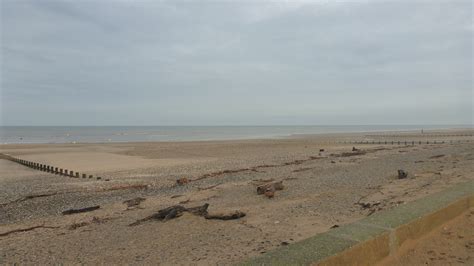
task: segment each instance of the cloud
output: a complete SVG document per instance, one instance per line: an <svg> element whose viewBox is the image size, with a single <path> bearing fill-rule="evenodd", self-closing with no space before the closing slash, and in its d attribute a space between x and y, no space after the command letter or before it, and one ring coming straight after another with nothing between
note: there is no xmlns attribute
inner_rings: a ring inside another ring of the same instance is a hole
<svg viewBox="0 0 474 266"><path fill-rule="evenodd" d="M238 1L201 3L166 1L18 1L6 0L1 2L1 97L2 124L206 124L314 124L421 123L425 124L472 123L472 33L472 4L468 1L332 1L244 2Z"/></svg>

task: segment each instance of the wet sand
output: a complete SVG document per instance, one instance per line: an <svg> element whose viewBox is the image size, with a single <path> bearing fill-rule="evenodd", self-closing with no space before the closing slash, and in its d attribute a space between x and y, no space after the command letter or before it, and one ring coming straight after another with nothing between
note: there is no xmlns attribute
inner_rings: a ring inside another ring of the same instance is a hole
<svg viewBox="0 0 474 266"><path fill-rule="evenodd" d="M42 263L191 264L230 264L328 230L334 225L349 223L378 211L403 204L451 186L474 178L474 144L471 130L420 133L414 132L397 132L296 136L288 139L188 142L138 143L1 145L0 151L25 159L90 174L102 176L104 180L76 179L37 171L0 158L0 235L13 230L43 225L50 228L35 228L28 231L11 233L0 237L1 248L0 263ZM188 213L166 222L150 221L132 227L128 225L159 210L180 203L187 208L209 203L209 213L246 212L246 217L230 221L208 220ZM440 144L407 146L403 145L354 145L336 143L348 140L415 141L438 140L447 142ZM270 180L283 181L285 188L276 192L272 199L256 194L258 180ZM69 215L60 214L66 209L88 207L100 204L100 209L91 212ZM122 202L137 197L145 198L139 208L129 209ZM405 169L410 174L407 179L397 179L397 169ZM192 181L184 186L177 185L176 180L183 177ZM350 154L353 146L363 150L358 154Z"/></svg>

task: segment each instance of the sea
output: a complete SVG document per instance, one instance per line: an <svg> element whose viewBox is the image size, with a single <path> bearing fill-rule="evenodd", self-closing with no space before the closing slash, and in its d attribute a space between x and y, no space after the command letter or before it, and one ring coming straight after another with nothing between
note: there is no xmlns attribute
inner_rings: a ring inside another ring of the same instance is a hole
<svg viewBox="0 0 474 266"><path fill-rule="evenodd" d="M296 135L338 133L369 132L425 130L456 128L472 128L472 125L331 125L329 126L320 125L316 126L0 126L0 144L38 143L95 143L118 142L142 142L187 141L226 140L253 139L270 139L291 137Z"/></svg>

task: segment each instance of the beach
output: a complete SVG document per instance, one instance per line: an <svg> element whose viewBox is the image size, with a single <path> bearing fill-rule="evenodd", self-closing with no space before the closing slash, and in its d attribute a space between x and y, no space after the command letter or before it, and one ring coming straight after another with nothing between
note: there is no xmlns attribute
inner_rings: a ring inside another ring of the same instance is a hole
<svg viewBox="0 0 474 266"><path fill-rule="evenodd" d="M149 264L175 265L180 264L232 264L329 230L334 227L353 222L379 211L392 208L442 190L456 184L474 179L474 130L470 129L445 130L342 133L313 135L303 134L276 139L226 140L213 141L26 144L0 144L0 153L93 176L94 178L74 178L40 171L0 158L0 264L23 263ZM245 213L244 217L231 220L213 220L187 212L181 216L165 221L148 220L134 226L130 225L170 206L179 205L189 208L207 203L209 214ZM283 189L275 191L272 197L257 194L258 184L283 181ZM66 210L83 208L100 205L97 210L69 215L61 214ZM145 199L135 206L129 207L123 202L138 197ZM408 172L407 178L399 179L398 169ZM178 179L186 180L183 185L177 184Z"/></svg>

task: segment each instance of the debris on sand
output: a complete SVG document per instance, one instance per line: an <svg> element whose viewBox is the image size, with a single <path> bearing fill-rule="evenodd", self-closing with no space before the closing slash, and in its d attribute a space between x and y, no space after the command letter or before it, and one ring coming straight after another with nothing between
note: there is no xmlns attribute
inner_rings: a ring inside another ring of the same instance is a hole
<svg viewBox="0 0 474 266"><path fill-rule="evenodd" d="M334 224L334 225L329 228L332 229L340 227L338 224Z"/></svg>
<svg viewBox="0 0 474 266"><path fill-rule="evenodd" d="M56 192L52 193L48 193L40 194L28 195L26 196L15 200L7 203L1 203L0 206L4 206L9 204L21 202L28 200L37 198L44 197L52 196L57 194L59 193Z"/></svg>
<svg viewBox="0 0 474 266"><path fill-rule="evenodd" d="M100 208L100 206L98 205L96 206L89 207L77 209L72 209L66 210L62 212L63 215L67 215L79 213L88 212L96 210Z"/></svg>
<svg viewBox="0 0 474 266"><path fill-rule="evenodd" d="M160 210L156 213L152 215L139 220L129 225L130 226L135 226L140 224L145 221L154 220L163 221L163 222L182 216L183 212L188 212L198 216L202 216L207 219L214 219L227 220L238 219L245 216L246 214L242 212L238 211L230 214L218 214L210 215L207 210L210 204L206 203L204 205L188 208L180 205L176 205Z"/></svg>
<svg viewBox="0 0 474 266"><path fill-rule="evenodd" d="M144 190L148 189L148 185L144 184L121 184L119 185L114 186L106 188L105 188L98 190L98 192L105 191L111 191L122 190L135 189L140 190Z"/></svg>
<svg viewBox="0 0 474 266"><path fill-rule="evenodd" d="M263 194L269 198L273 198L274 196L275 191L284 189L283 182L284 181L279 181L275 182L270 182L257 186L257 194L261 195L262 194Z"/></svg>
<svg viewBox="0 0 474 266"><path fill-rule="evenodd" d="M127 205L127 209L134 208L138 208L141 203L147 199L141 197L137 197L135 198L123 201L124 202L122 203Z"/></svg>
<svg viewBox="0 0 474 266"><path fill-rule="evenodd" d="M275 193L274 191L266 191L264 194L265 196L269 198L273 198Z"/></svg>
<svg viewBox="0 0 474 266"><path fill-rule="evenodd" d="M408 174L408 172L404 171L406 170L400 169L398 171L398 179L403 179L407 178Z"/></svg>
<svg viewBox="0 0 474 266"><path fill-rule="evenodd" d="M357 202L356 204L361 206L362 210L369 209L369 213L367 215L369 216L376 212L377 211L382 210L383 205L380 205L383 203L379 201L372 203Z"/></svg>
<svg viewBox="0 0 474 266"><path fill-rule="evenodd" d="M343 152L339 154L331 154L331 156L338 157L347 157L360 155L364 155L368 152L358 149L357 150L354 146L351 152Z"/></svg>
<svg viewBox="0 0 474 266"><path fill-rule="evenodd" d="M6 236L14 233L23 232L31 231L36 229L39 228L56 229L61 227L57 226L54 226L36 225L38 226L34 226L26 228L22 228L9 231L2 233L0 233L0 237Z"/></svg>
<svg viewBox="0 0 474 266"><path fill-rule="evenodd" d="M180 178L176 180L176 182L178 185L182 185L181 186L186 184L190 182L189 181L187 178L183 177L184 178Z"/></svg>
<svg viewBox="0 0 474 266"><path fill-rule="evenodd" d="M89 225L91 223L85 222L81 222L77 223L74 223L68 226L67 229L72 230L74 230L81 227Z"/></svg>
<svg viewBox="0 0 474 266"><path fill-rule="evenodd" d="M443 154L438 154L440 155L435 155L428 158L430 159L435 159L440 158L446 156Z"/></svg>
<svg viewBox="0 0 474 266"><path fill-rule="evenodd" d="M236 211L234 213L226 214L208 214L204 216L206 220L207 219L211 219L228 220L238 219L245 216L247 215L244 212Z"/></svg>

